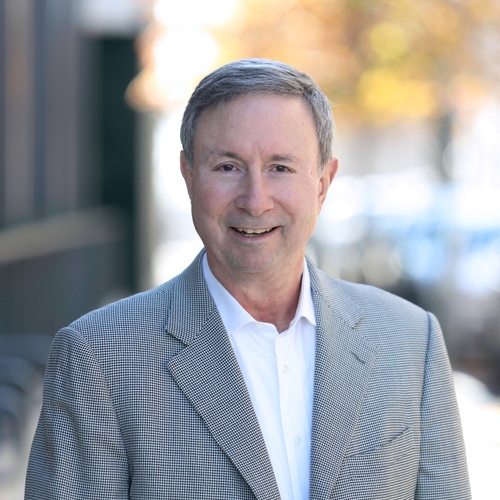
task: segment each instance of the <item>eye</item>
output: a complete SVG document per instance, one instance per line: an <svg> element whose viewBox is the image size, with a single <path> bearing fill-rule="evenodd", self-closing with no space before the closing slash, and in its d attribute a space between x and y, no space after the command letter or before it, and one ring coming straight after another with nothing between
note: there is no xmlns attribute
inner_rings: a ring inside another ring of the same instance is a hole
<svg viewBox="0 0 500 500"><path fill-rule="evenodd" d="M289 170L289 168L283 165L277 165L275 168L276 171L279 172L288 172Z"/></svg>
<svg viewBox="0 0 500 500"><path fill-rule="evenodd" d="M231 164L223 164L218 168L221 170L228 172L232 171L236 168Z"/></svg>

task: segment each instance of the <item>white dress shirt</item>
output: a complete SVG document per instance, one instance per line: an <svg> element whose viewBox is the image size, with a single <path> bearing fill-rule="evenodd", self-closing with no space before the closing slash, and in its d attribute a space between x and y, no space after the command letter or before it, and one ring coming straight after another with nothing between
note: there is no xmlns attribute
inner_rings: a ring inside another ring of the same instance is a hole
<svg viewBox="0 0 500 500"><path fill-rule="evenodd" d="M280 334L273 324L257 322L217 280L210 269L205 254L203 262L203 270L206 283L218 309L232 345L251 398L273 468L282 500L308 500L309 494L311 431L315 353L315 329L316 325L309 273L305 259L299 301L295 315L288 329Z"/></svg>

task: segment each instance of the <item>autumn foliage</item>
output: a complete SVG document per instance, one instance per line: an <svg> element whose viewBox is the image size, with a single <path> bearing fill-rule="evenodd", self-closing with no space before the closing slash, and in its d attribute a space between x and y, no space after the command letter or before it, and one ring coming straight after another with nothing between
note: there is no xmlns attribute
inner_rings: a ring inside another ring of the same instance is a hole
<svg viewBox="0 0 500 500"><path fill-rule="evenodd" d="M285 61L311 74L337 106L336 113L337 119L361 124L382 125L401 120L416 120L439 117L482 97L492 90L500 79L500 3L495 0L259 0L240 0L237 12L233 19L214 32L222 47L220 62L246 57L262 57Z"/></svg>

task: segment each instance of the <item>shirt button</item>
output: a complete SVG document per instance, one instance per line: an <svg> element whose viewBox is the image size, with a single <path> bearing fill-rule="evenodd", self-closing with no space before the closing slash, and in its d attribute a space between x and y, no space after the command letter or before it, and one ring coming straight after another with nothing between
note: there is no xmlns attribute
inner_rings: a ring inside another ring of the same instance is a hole
<svg viewBox="0 0 500 500"><path fill-rule="evenodd" d="M301 438L297 436L296 438L295 436L294 442L296 446L300 446L302 442Z"/></svg>
<svg viewBox="0 0 500 500"><path fill-rule="evenodd" d="M285 374L289 373L289 367L286 365L283 366L283 371Z"/></svg>
<svg viewBox="0 0 500 500"><path fill-rule="evenodd" d="M258 330L262 330L263 327L262 324L258 323L255 324L255 329Z"/></svg>

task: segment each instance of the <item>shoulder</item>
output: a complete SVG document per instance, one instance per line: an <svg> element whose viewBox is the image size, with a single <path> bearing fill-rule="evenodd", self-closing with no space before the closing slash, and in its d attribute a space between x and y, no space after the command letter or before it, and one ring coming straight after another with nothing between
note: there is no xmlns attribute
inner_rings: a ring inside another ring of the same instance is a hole
<svg viewBox="0 0 500 500"><path fill-rule="evenodd" d="M181 274L157 287L147 291L139 293L90 312L74 321L67 327L61 329L57 334L53 345L62 344L89 350L98 356L103 355L108 356L121 353L125 356L134 352L138 349L148 351L165 342L169 337L164 334L176 301L171 298L176 297L177 301L184 300L178 296L185 294L188 287L185 282L189 279L189 267Z"/></svg>
<svg viewBox="0 0 500 500"><path fill-rule="evenodd" d="M338 315L344 318L361 334L378 347L396 344L402 347L411 344L420 345L423 349L427 345L430 328L436 323L434 317L420 307L404 299L386 291L372 286L344 281L327 275L319 270L315 270L319 293L330 308Z"/></svg>
<svg viewBox="0 0 500 500"><path fill-rule="evenodd" d="M204 297L205 284L202 269L202 260L204 252L203 249L190 265L177 276L157 287L121 300L96 310L92 311L73 322L68 328L83 332L94 333L107 330L120 331L132 328L136 330L143 327L165 326L169 314L171 310L175 311L180 308L191 299L191 305L201 304Z"/></svg>
<svg viewBox="0 0 500 500"><path fill-rule="evenodd" d="M345 302L346 306L358 307L363 315L383 315L387 314L408 317L423 318L427 321L427 312L420 307L400 297L382 289L369 285L350 282L335 278L328 275L315 267L314 275L319 291L324 295L327 300L338 302Z"/></svg>
<svg viewBox="0 0 500 500"><path fill-rule="evenodd" d="M92 311L79 318L58 333L58 336L73 337L79 337L83 342L87 342L94 346L100 344L112 343L116 346L120 343L129 343L139 338L164 331L173 291L181 276L177 277L153 289L139 293Z"/></svg>
<svg viewBox="0 0 500 500"><path fill-rule="evenodd" d="M178 341L165 333L169 315L172 293L179 278L174 279L158 287L121 300L86 314L58 332L53 341L49 358L49 365L57 366L67 372L92 371L102 371L110 387L132 370L138 373L149 363L156 366L181 348Z"/></svg>
<svg viewBox="0 0 500 500"><path fill-rule="evenodd" d="M427 322L427 312L420 307L399 296L398 296L374 286L349 282L332 278L338 287L351 297L363 310L367 314L388 314L406 317L407 318L424 318Z"/></svg>
<svg viewBox="0 0 500 500"><path fill-rule="evenodd" d="M210 306L202 271L203 250L182 273L158 287L129 297L88 313L75 321L58 333L59 337L64 336L67 340L78 339L96 349L107 348L119 349L121 345L125 350L132 345L136 346L165 341L165 331L170 327L176 330L183 327L189 314L189 323L193 324L195 317L201 322Z"/></svg>

